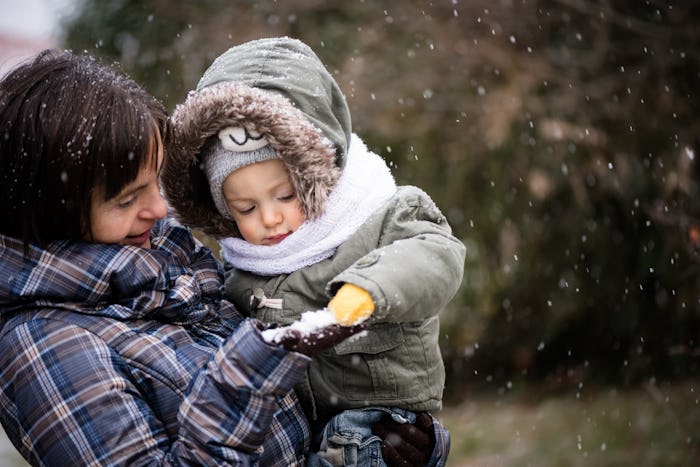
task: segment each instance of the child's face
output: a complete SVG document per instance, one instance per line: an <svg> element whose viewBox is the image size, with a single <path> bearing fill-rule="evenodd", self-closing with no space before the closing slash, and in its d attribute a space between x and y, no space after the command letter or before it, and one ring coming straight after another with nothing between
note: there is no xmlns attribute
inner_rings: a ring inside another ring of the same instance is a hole
<svg viewBox="0 0 700 467"><path fill-rule="evenodd" d="M231 173L224 181L222 188L224 198L242 236L247 242L258 245L273 245L278 243L296 230L305 221L305 217L283 162L277 159L273 159L245 166Z"/></svg>
<svg viewBox="0 0 700 467"><path fill-rule="evenodd" d="M142 167L136 179L125 187L116 197L105 201L102 193L98 192L92 194L90 221L90 233L85 239L92 242L139 246L145 248L150 248L150 232L156 221L164 217L167 213L167 205L160 193L158 176L163 160L162 144L153 144L153 148L159 147L157 154L153 152L153 157L157 158L157 165L149 164Z"/></svg>

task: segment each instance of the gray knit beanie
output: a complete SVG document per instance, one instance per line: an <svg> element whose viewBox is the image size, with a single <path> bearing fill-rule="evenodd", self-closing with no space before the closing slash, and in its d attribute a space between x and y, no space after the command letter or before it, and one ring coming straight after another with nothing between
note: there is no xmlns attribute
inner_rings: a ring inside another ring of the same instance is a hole
<svg viewBox="0 0 700 467"><path fill-rule="evenodd" d="M229 174L242 167L259 162L277 158L278 155L263 136L254 132L247 130L242 127L227 127L218 132L218 136L213 136L204 146L201 152L201 158L204 164L204 171L208 180L212 197L219 213L229 219L233 219L232 215L224 198L222 190L223 183Z"/></svg>

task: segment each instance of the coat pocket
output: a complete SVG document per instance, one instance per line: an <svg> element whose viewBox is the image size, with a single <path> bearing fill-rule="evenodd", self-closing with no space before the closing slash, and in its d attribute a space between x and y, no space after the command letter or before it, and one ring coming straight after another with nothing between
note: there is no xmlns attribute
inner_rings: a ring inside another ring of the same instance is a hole
<svg viewBox="0 0 700 467"><path fill-rule="evenodd" d="M396 364L391 356L406 346L401 326L394 323L384 323L375 325L365 334L349 339L335 347L336 359L342 368L343 391L349 400L375 400L394 399L399 395L398 378L396 372Z"/></svg>
<svg viewBox="0 0 700 467"><path fill-rule="evenodd" d="M395 323L382 323L373 325L364 333L347 339L334 347L336 355L345 355L355 353L377 354L388 351L397 347L404 342L404 339L400 324Z"/></svg>

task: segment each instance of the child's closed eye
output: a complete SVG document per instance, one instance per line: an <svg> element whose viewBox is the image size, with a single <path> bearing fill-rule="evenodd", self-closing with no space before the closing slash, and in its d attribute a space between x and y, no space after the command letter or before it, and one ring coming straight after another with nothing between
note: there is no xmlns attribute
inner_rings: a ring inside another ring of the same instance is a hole
<svg viewBox="0 0 700 467"><path fill-rule="evenodd" d="M241 214L248 214L254 211L255 207L253 204L252 206L239 207L235 207L233 208Z"/></svg>

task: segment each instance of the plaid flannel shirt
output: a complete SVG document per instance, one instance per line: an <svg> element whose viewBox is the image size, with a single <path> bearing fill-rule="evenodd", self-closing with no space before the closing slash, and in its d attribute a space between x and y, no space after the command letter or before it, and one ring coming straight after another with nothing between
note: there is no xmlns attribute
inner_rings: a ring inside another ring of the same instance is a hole
<svg viewBox="0 0 700 467"><path fill-rule="evenodd" d="M152 236L153 249L57 241L45 249L31 248L26 258L20 241L0 235L0 421L14 445L33 465L303 465L309 437L308 424L291 389L306 368L309 358L264 344L251 323L243 320L230 303L221 300L221 269L208 250L197 243L188 230L167 219L157 224Z"/></svg>

